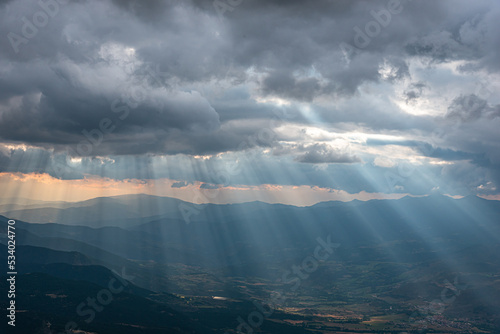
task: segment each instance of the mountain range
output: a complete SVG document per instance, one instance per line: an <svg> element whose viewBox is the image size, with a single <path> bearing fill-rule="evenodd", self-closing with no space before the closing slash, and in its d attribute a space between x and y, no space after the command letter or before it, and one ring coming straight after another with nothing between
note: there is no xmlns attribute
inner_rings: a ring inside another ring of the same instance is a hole
<svg viewBox="0 0 500 334"><path fill-rule="evenodd" d="M236 332L244 319L255 311L257 303L266 304L276 292L286 297L286 302L275 307L273 314L251 330L272 333L378 332L413 332L425 330L437 332L480 332L495 333L500 324L500 202L473 197L454 199L446 196L406 197L402 199L320 203L308 208L258 202L226 205L196 205L165 197L135 195L93 199L82 202L28 202L3 204L1 208L16 207L0 217L0 242L7 244L6 228L8 219L15 219L19 290L18 304L23 306L19 312L20 333L58 333L75 316L78 320L78 328L91 333L199 333ZM94 296L120 277L128 286L113 298L121 302L108 304L89 324L74 310L88 296ZM196 209L188 222L182 219L181 203ZM1 246L0 260L7 263L7 247ZM6 280L2 279L1 289L6 289Z"/></svg>

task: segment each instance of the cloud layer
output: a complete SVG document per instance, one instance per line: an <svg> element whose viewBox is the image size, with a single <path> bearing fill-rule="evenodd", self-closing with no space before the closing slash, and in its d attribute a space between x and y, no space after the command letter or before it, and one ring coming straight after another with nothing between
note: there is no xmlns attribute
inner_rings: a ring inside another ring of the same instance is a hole
<svg viewBox="0 0 500 334"><path fill-rule="evenodd" d="M437 2L402 1L216 1L105 0L101 1L15 0L0 2L0 163L1 172L46 172L61 178L80 178L90 174L120 179L170 177L180 181L171 187L182 188L196 181L217 189L222 183L255 184L288 184L333 187L352 192L368 191L425 193L437 187L453 194L478 193L496 194L500 178L500 156L499 151L500 100L495 93L500 87L500 54L499 4L495 1L446 0ZM212 173L238 161L242 170L238 174L215 178ZM406 178L401 166L410 163L417 172ZM119 164L135 160L136 171ZM418 173L426 182L411 181ZM393 173L398 182L386 181Z"/></svg>

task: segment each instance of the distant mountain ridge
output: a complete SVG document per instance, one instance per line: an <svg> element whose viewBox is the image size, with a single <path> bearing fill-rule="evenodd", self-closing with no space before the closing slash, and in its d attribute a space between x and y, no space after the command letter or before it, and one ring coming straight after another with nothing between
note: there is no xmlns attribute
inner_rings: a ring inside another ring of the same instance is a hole
<svg viewBox="0 0 500 334"><path fill-rule="evenodd" d="M414 197L406 196L398 200L394 199L375 199L367 201L354 200L349 202L337 201L327 201L304 207L298 207L291 205L266 203L257 201L229 204L194 204L170 197L141 194L137 195L124 195L109 197L100 197L78 202L48 202L38 201L34 204L9 206L10 205L0 205L0 214L9 217L33 223L53 223L89 226L97 227L110 226L128 227L158 219L184 219L181 209L189 208L196 212L201 212L202 216L204 211L211 210L216 213L221 212L226 216L231 212L237 214L257 210L281 208L304 208L352 207L363 205L367 203L401 203L425 198L440 201L451 201L484 203L485 201L492 202L500 202L483 199L475 196L470 196L459 199L453 199L447 196L435 194L422 197ZM199 220L200 215L195 213L190 219Z"/></svg>
<svg viewBox="0 0 500 334"><path fill-rule="evenodd" d="M292 296L282 310L293 309L293 313L277 311L264 330L270 333L311 333L310 328L301 327L296 321L309 321L331 332L352 332L351 322L368 332L379 332L370 322L362 325L357 317L328 319L336 325L327 325L318 318L318 312L357 312L368 317L388 316L397 328L415 332L403 319L443 295L443 289L452 284L467 290L457 292L456 301L440 313L440 317L472 319L485 332L500 326L500 286L497 281L500 276L500 202L473 197L458 199L435 195L427 197L406 197L396 200L381 200L319 203L308 208L258 202L237 204L196 206L198 211L189 222L180 219L176 200L146 196L133 205L135 197L94 199L60 211L65 223L35 224L16 219L16 244L19 248L20 281L35 285L26 290L37 298L22 300L39 306L26 312L32 320L41 319L60 325L73 315L75 306L81 302L82 292L95 295L109 280L113 270L119 273L123 270L135 279L122 298L131 310L141 305L156 317L164 332L194 333L195 329L179 327L172 317L160 322L161 314L175 306L190 316L214 330L236 328L238 315L251 313L255 308L253 301L266 299L270 292L288 289ZM101 322L85 328L88 332L152 333L155 326L147 319L132 316L121 307L110 308L113 332ZM338 245L325 260L313 262L319 245ZM0 243L7 243L7 217L0 215ZM56 316L57 307L73 308L69 313ZM125 216L130 212L139 217L108 219L114 214ZM53 298L57 298L55 308L45 307ZM208 328L200 326L199 333L211 333ZM161 214L150 216L149 206ZM289 290L298 283L300 287L297 292ZM58 291L52 282L64 285ZM443 324L440 332L451 332ZM58 298L72 293L72 299ZM0 250L6 255L5 246L0 245ZM108 213L102 220L100 212Z"/></svg>

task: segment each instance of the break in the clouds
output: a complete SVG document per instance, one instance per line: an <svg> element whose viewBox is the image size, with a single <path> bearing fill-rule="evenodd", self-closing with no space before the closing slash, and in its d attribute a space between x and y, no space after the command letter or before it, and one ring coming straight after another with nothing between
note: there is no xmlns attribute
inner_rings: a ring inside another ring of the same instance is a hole
<svg viewBox="0 0 500 334"><path fill-rule="evenodd" d="M277 184L317 186L348 191L391 192L422 194L438 188L451 194L496 194L500 179L499 128L500 122L499 96L500 4L496 1L425 1L411 0L357 1L217 1L104 0L100 1L12 0L0 2L0 168L2 172L45 173L64 179L77 179L92 175L121 179L169 178L175 181L170 188L184 188L196 181L212 190L231 184ZM227 166L239 165L237 173ZM404 168L411 164L411 173Z"/></svg>

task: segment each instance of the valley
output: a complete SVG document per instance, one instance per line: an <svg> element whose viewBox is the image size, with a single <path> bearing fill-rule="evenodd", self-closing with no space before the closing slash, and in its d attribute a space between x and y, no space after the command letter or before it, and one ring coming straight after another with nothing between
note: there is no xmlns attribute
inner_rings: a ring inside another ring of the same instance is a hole
<svg viewBox="0 0 500 334"><path fill-rule="evenodd" d="M500 323L500 295L499 226L500 204L474 197L457 200L442 196L430 198L404 198L400 200L339 203L323 203L310 207L299 207L253 203L225 206L209 205L198 219L187 225L173 213L164 211L152 221L144 223L145 216L135 225L97 227L99 222L82 225L17 221L18 296L17 329L19 333L158 333L440 333L496 333ZM479 212L475 219L460 212L460 207L472 207ZM5 229L2 229L1 260L6 263ZM0 289L6 290L6 281L2 278Z"/></svg>

